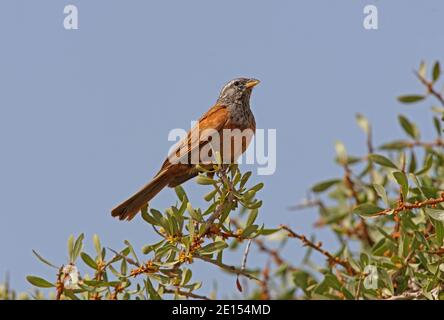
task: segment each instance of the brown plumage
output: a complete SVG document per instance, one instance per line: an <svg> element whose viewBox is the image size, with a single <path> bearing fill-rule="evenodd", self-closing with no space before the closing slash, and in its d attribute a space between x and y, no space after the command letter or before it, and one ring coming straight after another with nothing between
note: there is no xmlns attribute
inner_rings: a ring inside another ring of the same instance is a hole
<svg viewBox="0 0 444 320"><path fill-rule="evenodd" d="M249 144L256 127L254 117L251 111L249 103L252 88L260 82L255 79L239 78L228 82L223 88L215 105L200 118L197 125L189 131L187 135L167 158L159 171L151 181L135 194L112 210L112 216L117 217L121 220L132 220L142 208L166 186L175 187L196 176L198 173L193 155L206 147L211 147L207 155L211 158L213 149L219 151L224 161L233 162L245 151ZM238 129L245 132L249 130L252 134L241 137L241 145L235 148L235 138L231 137L230 149L224 151L224 132L228 130ZM209 159L204 159L198 154L197 163L203 163ZM216 133L220 138L219 144L215 143ZM225 151L229 151L228 156Z"/></svg>

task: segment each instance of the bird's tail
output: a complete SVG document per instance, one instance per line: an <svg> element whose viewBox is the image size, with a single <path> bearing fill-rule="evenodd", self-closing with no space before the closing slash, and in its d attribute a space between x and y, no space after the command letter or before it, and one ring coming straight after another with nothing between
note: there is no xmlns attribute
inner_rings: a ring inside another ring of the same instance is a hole
<svg viewBox="0 0 444 320"><path fill-rule="evenodd" d="M166 186L168 185L170 178L167 170L164 170L155 176L152 181L147 184L143 188L128 199L113 209L111 213L113 217L117 217L121 220L129 220L133 219L142 208Z"/></svg>

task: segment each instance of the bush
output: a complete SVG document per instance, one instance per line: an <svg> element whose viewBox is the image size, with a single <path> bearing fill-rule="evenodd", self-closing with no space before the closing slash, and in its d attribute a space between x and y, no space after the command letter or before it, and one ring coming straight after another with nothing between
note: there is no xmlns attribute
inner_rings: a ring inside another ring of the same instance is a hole
<svg viewBox="0 0 444 320"><path fill-rule="evenodd" d="M262 202L255 197L264 184L247 187L251 172L242 174L236 165L229 166L215 165L211 173L202 171L197 180L201 184L213 186L213 190L205 196L208 206L203 209L193 207L182 187L175 188L179 202L162 213L155 209L143 209L142 218L157 233L159 241L136 251L128 240L121 250L104 249L98 236L94 236L95 254L83 251L83 235L68 240L69 261L65 266L54 265L35 253L42 262L57 270L57 279L46 280L35 276L28 276L29 282L35 286L54 290L56 299L161 299L167 297L201 299L210 299L198 292L203 283L193 277L191 267L197 259L233 274L236 278L237 290L244 291L240 278L248 279L254 288L244 298L276 299L443 299L444 263L444 207L444 156L441 124L444 108L444 99L435 87L441 73L439 63L434 63L431 77L427 77L425 63L421 65L416 75L427 92L422 95L406 95L398 98L403 103L417 103L430 97L436 99L442 106L434 109L433 125L436 130L436 140L422 141L418 126L401 114L397 120L406 133L406 138L387 142L376 148L373 143L371 125L363 115L357 115L357 123L365 133L368 153L362 156L350 156L341 142L336 144L336 162L343 170L342 176L318 183L311 188L312 197L294 208L316 207L320 211L316 227L328 228L336 235L339 245L335 252L326 251L322 245L286 226L265 227L255 223ZM284 248L293 238L308 249L302 262L298 263L285 257ZM265 267L252 269L247 266L250 245L256 246L259 253L267 255L270 261ZM226 264L223 254L228 250L236 250L243 241L246 248L242 263L238 266ZM325 256L326 264L318 267L311 259L312 252ZM269 235L282 242L277 248L270 246ZM229 214L239 209L241 214L238 219Z"/></svg>

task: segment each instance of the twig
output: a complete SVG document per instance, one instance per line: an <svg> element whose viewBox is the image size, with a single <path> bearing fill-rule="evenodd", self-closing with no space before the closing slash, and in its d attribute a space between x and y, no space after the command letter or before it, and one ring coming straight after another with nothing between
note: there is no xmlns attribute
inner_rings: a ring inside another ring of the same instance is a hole
<svg viewBox="0 0 444 320"><path fill-rule="evenodd" d="M178 289L176 290L168 289L164 289L164 293L172 294L176 294L187 297L188 298L198 299L205 300L211 300L211 299L205 296L196 294L195 293L183 291Z"/></svg>
<svg viewBox="0 0 444 320"><path fill-rule="evenodd" d="M56 290L56 300L60 300L64 290L64 282L62 279L63 274L64 276L63 268L64 270L64 265L62 265L59 270L58 275L57 273Z"/></svg>
<svg viewBox="0 0 444 320"><path fill-rule="evenodd" d="M219 218L222 214L227 205L231 206L234 200L234 196L232 192L233 190L233 186L231 182L229 180L226 175L226 170L220 170L221 178L227 185L228 187L228 193L227 200L217 206L214 213L205 221L205 228L202 234L205 235L213 224L215 220Z"/></svg>
<svg viewBox="0 0 444 320"><path fill-rule="evenodd" d="M441 192L441 196L438 198L432 198L425 200L421 202L418 201L414 203L405 203L399 202L398 206L395 208L388 208L378 212L373 215L374 216L381 216L391 214L396 214L403 211L421 208L427 206L434 206L440 203L444 202L444 192Z"/></svg>
<svg viewBox="0 0 444 320"><path fill-rule="evenodd" d="M313 200L307 199L309 200L304 200L302 203L289 207L289 210L300 210L313 207L317 207L324 208L324 203L323 205L322 201L317 199Z"/></svg>
<svg viewBox="0 0 444 320"><path fill-rule="evenodd" d="M262 272L263 278L263 280L261 284L261 294L260 298L263 300L270 300L270 291L268 287L268 283L270 278L269 272L270 274L270 269L269 262L267 262L267 264L264 268Z"/></svg>
<svg viewBox="0 0 444 320"><path fill-rule="evenodd" d="M355 300L359 300L360 294L361 294L361 290L363 279L362 275L361 277L359 277L358 285L355 296Z"/></svg>
<svg viewBox="0 0 444 320"><path fill-rule="evenodd" d="M250 250L251 242L252 244L252 239L249 239L245 250L241 267L241 271L245 271L248 254ZM236 281L237 286L240 291L242 292L242 287L240 283L239 274L237 274Z"/></svg>
<svg viewBox="0 0 444 320"><path fill-rule="evenodd" d="M444 146L444 142L443 139L439 138L438 137L435 141L427 142L423 141L419 141L405 142L407 147L412 148L417 146L427 148L440 147Z"/></svg>
<svg viewBox="0 0 444 320"><path fill-rule="evenodd" d="M418 78L427 89L429 94L433 95L434 97L438 99L442 106L443 105L444 107L444 97L438 92L433 88L433 83L427 80L416 71L415 72L415 73Z"/></svg>
<svg viewBox="0 0 444 320"><path fill-rule="evenodd" d="M349 189L350 190L357 206L361 203L358 193L355 188L355 184L352 179L351 176L352 176L352 172L348 165L344 164L345 175L344 180L345 180L345 184ZM369 246L373 246L374 242L372 238L370 236L367 223L364 219L365 218L360 217L360 224L362 227L362 233L359 234L363 240L365 240ZM371 139L370 142L369 149L372 150L371 143Z"/></svg>
<svg viewBox="0 0 444 320"><path fill-rule="evenodd" d="M112 262L116 262L113 260L117 257L119 257L125 260L132 265L137 266L135 267L140 267L140 264L133 260L134 259L129 258L122 254L116 251L111 248L108 247L107 249L111 251L115 254L115 257L109 261L106 265L106 267L112 263Z"/></svg>
<svg viewBox="0 0 444 320"><path fill-rule="evenodd" d="M259 250L268 254L269 254L277 266L282 266L280 265L285 264L289 270L294 271L300 270L299 269L293 266L288 262L286 261L280 256L278 251L276 250L271 249L266 246L262 240L258 239L254 239L254 243L258 246Z"/></svg>
<svg viewBox="0 0 444 320"><path fill-rule="evenodd" d="M304 245L312 248L325 256L326 256L330 263L334 264L338 264L345 268L348 274L352 275L356 275L358 274L347 260L339 258L334 256L329 252L322 248L322 243L315 244L309 240L304 235L300 235L291 230L288 226L282 225L281 226L282 229L287 231L288 232L290 237L296 238L302 241Z"/></svg>
<svg viewBox="0 0 444 320"><path fill-rule="evenodd" d="M261 283L261 280L254 276L234 266L228 265L225 264L204 256L198 255L193 255L193 257L207 262L217 266L225 270L235 274L240 274L252 280L259 281L257 282Z"/></svg>
<svg viewBox="0 0 444 320"><path fill-rule="evenodd" d="M392 296L388 298L384 299L385 300L414 300L420 298L422 295L422 291L418 291L414 292L405 292L401 294L396 296Z"/></svg>

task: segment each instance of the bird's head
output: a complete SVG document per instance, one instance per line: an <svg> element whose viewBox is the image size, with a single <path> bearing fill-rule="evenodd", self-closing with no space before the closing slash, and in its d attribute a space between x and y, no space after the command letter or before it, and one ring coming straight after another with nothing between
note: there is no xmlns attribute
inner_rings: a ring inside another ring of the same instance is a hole
<svg viewBox="0 0 444 320"><path fill-rule="evenodd" d="M244 101L248 102L253 88L254 87L261 82L257 79L249 78L237 78L228 82L222 89L219 97L218 102L227 103L232 103Z"/></svg>

